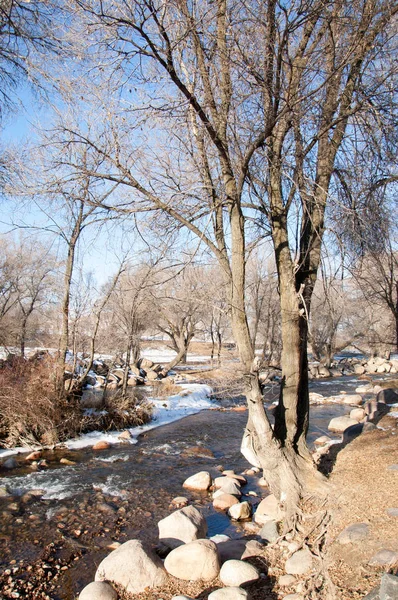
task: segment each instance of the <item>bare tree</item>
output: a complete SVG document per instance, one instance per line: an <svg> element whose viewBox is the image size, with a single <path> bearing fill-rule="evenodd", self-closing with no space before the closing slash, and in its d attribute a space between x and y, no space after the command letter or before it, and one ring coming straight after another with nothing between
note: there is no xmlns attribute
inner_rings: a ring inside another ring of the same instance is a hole
<svg viewBox="0 0 398 600"><path fill-rule="evenodd" d="M101 165L87 173L101 181L115 181L131 191L131 201L111 208L132 213L142 210L165 215L165 220L189 231L215 256L226 280L233 333L246 374L249 416L244 443L245 455L261 466L271 489L288 511L287 527L292 526L299 499L323 486L306 444L309 413L307 344L310 307L320 259L327 207L333 207L333 193L342 183L335 175L343 152L360 153L362 145L354 134L369 119L382 137L384 132L379 122L388 120L392 111L377 111L387 94L394 114L396 96L389 94L394 68L393 22L398 9L386 0L376 5L366 0L356 0L349 5L339 2L294 2L287 8L274 1L234 3L222 0L192 4L144 0L101 6L87 0L77 3L81 18L90 25L93 43L100 54L102 71L109 65L107 90L117 84L120 96L91 97L104 118L101 127L94 132L69 123L59 129L56 143L69 145L85 143L101 157ZM245 270L249 245L264 232L272 235L280 296L282 351L282 387L273 427L265 414L245 303ZM385 68L379 76L380 51Z"/></svg>

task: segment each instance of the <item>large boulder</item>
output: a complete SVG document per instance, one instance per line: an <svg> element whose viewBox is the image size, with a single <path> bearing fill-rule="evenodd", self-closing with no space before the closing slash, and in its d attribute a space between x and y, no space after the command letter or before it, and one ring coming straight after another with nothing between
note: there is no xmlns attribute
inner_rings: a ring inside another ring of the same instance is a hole
<svg viewBox="0 0 398 600"><path fill-rule="evenodd" d="M159 540L169 548L173 549L183 544L191 542L205 537L207 533L207 523L200 511L193 506L187 506L174 512L165 518L158 522L159 534Z"/></svg>
<svg viewBox="0 0 398 600"><path fill-rule="evenodd" d="M196 491L207 491L211 485L212 481L209 472L203 471L195 474L188 478L183 484L183 488L190 489Z"/></svg>
<svg viewBox="0 0 398 600"><path fill-rule="evenodd" d="M258 580L260 577L259 571L253 566L241 560L228 560L222 566L219 577L223 584L227 586L234 586L238 587L246 583Z"/></svg>
<svg viewBox="0 0 398 600"><path fill-rule="evenodd" d="M395 389L387 388L389 389L384 389L378 393L376 399L378 403L383 403L388 405L397 404L398 402L398 394L393 390Z"/></svg>
<svg viewBox="0 0 398 600"><path fill-rule="evenodd" d="M112 587L112 586L105 582L96 581L89 584L83 589L79 596L79 600L117 600L118 596L116 592Z"/></svg>
<svg viewBox="0 0 398 600"><path fill-rule="evenodd" d="M274 495L270 494L260 502L255 513L254 518L255 522L263 526L268 520L280 521L284 518L284 514L279 505L278 501Z"/></svg>
<svg viewBox="0 0 398 600"><path fill-rule="evenodd" d="M165 560L164 565L168 573L179 579L197 581L197 580L210 581L219 575L220 567L220 563L216 544L210 540L200 539L176 548L169 553Z"/></svg>
<svg viewBox="0 0 398 600"><path fill-rule="evenodd" d="M342 433L348 428L354 425L357 425L357 420L352 419L348 416L339 416L341 417L336 417L331 420L328 426L328 429L333 432Z"/></svg>
<svg viewBox="0 0 398 600"><path fill-rule="evenodd" d="M157 587L165 584L167 580L167 574L163 566L161 559L148 547L138 540L131 540L124 543L111 553L100 563L95 576L95 581L108 581L120 586L125 589L128 593L135 594L141 593L148 587Z"/></svg>

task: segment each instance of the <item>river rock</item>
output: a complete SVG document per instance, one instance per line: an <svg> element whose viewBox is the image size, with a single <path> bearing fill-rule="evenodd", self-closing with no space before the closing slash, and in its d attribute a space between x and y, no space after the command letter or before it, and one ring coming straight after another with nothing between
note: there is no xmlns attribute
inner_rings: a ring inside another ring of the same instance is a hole
<svg viewBox="0 0 398 600"><path fill-rule="evenodd" d="M329 436L325 435L323 435L316 439L314 442L315 445L320 446L327 444L331 441L331 438Z"/></svg>
<svg viewBox="0 0 398 600"><path fill-rule="evenodd" d="M274 520L268 520L263 526L259 534L261 538L262 539L270 543L274 542L278 539L279 535L277 526L277 522Z"/></svg>
<svg viewBox="0 0 398 600"><path fill-rule="evenodd" d="M27 456L25 458L26 461L35 461L40 459L42 454L41 451L33 451Z"/></svg>
<svg viewBox="0 0 398 600"><path fill-rule="evenodd" d="M14 457L9 457L11 458L7 458L2 464L3 468L8 469L6 470L11 470L18 467L18 463Z"/></svg>
<svg viewBox="0 0 398 600"><path fill-rule="evenodd" d="M89 584L83 589L79 596L79 600L117 600L118 596L116 592L112 587L112 586L105 582L96 581Z"/></svg>
<svg viewBox="0 0 398 600"><path fill-rule="evenodd" d="M360 406L363 402L362 396L359 394L345 394L343 395L342 396L342 402L345 404L351 405L355 405Z"/></svg>
<svg viewBox="0 0 398 600"><path fill-rule="evenodd" d="M191 598L184 595L175 595L177 596L173 596L171 600L192 600Z"/></svg>
<svg viewBox="0 0 398 600"><path fill-rule="evenodd" d="M74 461L72 461L64 457L63 456L60 460L60 463L66 465L71 466L76 465L76 462Z"/></svg>
<svg viewBox="0 0 398 600"><path fill-rule="evenodd" d="M247 600L248 596L247 592L243 589L239 587L234 586L232 587L221 588L213 592L208 596L208 600Z"/></svg>
<svg viewBox="0 0 398 600"><path fill-rule="evenodd" d="M186 480L183 484L184 488L193 490L198 491L207 491L210 486L212 482L211 478L210 473L206 471L202 471L197 473Z"/></svg>
<svg viewBox="0 0 398 600"><path fill-rule="evenodd" d="M223 476L229 477L236 480L241 485L245 485L247 484L247 480L244 476L240 474L236 474L233 470L224 470L222 473Z"/></svg>
<svg viewBox="0 0 398 600"><path fill-rule="evenodd" d="M286 575L282 575L278 580L278 585L281 587L287 587L292 585L296 582L296 578L293 575L287 574Z"/></svg>
<svg viewBox="0 0 398 600"><path fill-rule="evenodd" d="M222 489L217 491L221 493L214 496L213 503L213 507L218 510L226 511L235 505L239 505L239 500L234 496L230 494L224 493Z"/></svg>
<svg viewBox="0 0 398 600"><path fill-rule="evenodd" d="M398 552L393 551L388 549L383 549L378 552L370 559L368 564L372 566L387 566L395 564L398 560Z"/></svg>
<svg viewBox="0 0 398 600"><path fill-rule="evenodd" d="M199 580L210 581L218 575L220 568L219 558L216 544L210 540L200 539L173 549L167 556L165 560L164 565L168 573L180 579L189 581L190 580L195 581Z"/></svg>
<svg viewBox="0 0 398 600"><path fill-rule="evenodd" d="M187 498L183 496L179 496L172 499L171 503L174 507L178 507L179 508L187 506L189 502Z"/></svg>
<svg viewBox="0 0 398 600"><path fill-rule="evenodd" d="M357 425L357 421L352 419L347 416L339 416L341 417L336 417L331 420L328 426L329 430L334 432L343 433L345 430L354 425Z"/></svg>
<svg viewBox="0 0 398 600"><path fill-rule="evenodd" d="M245 502L238 503L231 506L228 511L229 516L234 520L238 520L236 521L247 519L251 516L252 508L248 501L243 501Z"/></svg>
<svg viewBox="0 0 398 600"><path fill-rule="evenodd" d="M362 408L354 408L354 409L350 411L350 416L349 414L350 419L352 419L358 422L362 421L366 416L365 410Z"/></svg>
<svg viewBox="0 0 398 600"><path fill-rule="evenodd" d="M128 429L119 434L118 439L124 440L128 441L132 439L132 436Z"/></svg>
<svg viewBox="0 0 398 600"><path fill-rule="evenodd" d="M394 517L398 517L398 508L388 508L386 511L388 515L389 516Z"/></svg>
<svg viewBox="0 0 398 600"><path fill-rule="evenodd" d="M357 523L349 526L344 529L338 536L336 541L342 544L346 544L358 542L363 540L367 538L369 534L369 526L365 523Z"/></svg>
<svg viewBox="0 0 398 600"><path fill-rule="evenodd" d="M139 369L143 369L146 370L150 369L154 366L154 362L149 359L145 358L140 358L138 361L137 365Z"/></svg>
<svg viewBox="0 0 398 600"><path fill-rule="evenodd" d="M227 586L236 586L238 587L246 583L257 580L261 577L257 569L248 563L238 560L228 560L222 565L220 572L219 577L223 584Z"/></svg>
<svg viewBox="0 0 398 600"><path fill-rule="evenodd" d="M200 511L193 506L187 506L174 512L165 518L158 522L159 534L159 541L168 547L172 549L176 548L181 545L205 537L207 533L207 523Z"/></svg>
<svg viewBox="0 0 398 600"><path fill-rule="evenodd" d="M300 575L308 573L311 569L313 564L313 559L311 554L306 548L294 553L286 562L285 565L285 570L287 574L296 575Z"/></svg>
<svg viewBox="0 0 398 600"><path fill-rule="evenodd" d="M96 451L108 449L112 446L111 445L109 442L105 441L99 441L91 448Z"/></svg>
<svg viewBox="0 0 398 600"><path fill-rule="evenodd" d="M222 485L215 484L217 488L221 490L223 493L228 494L239 497L241 496L241 491L239 483L235 480L231 478L227 477L216 478L216 482L218 479L220 484L222 479Z"/></svg>
<svg viewBox="0 0 398 600"><path fill-rule="evenodd" d="M359 364L355 364L354 367L354 373L357 375L361 375L365 373L365 368L363 365Z"/></svg>
<svg viewBox="0 0 398 600"><path fill-rule="evenodd" d="M284 517L284 513L280 508L277 500L274 495L270 494L260 502L254 515L254 519L257 524L264 525L268 520L281 521Z"/></svg>
<svg viewBox="0 0 398 600"><path fill-rule="evenodd" d="M222 564L230 560L243 560L243 559L261 555L263 553L264 547L262 544L255 540L239 539L228 539L219 541L214 540L217 544L218 552L221 564Z"/></svg>
<svg viewBox="0 0 398 600"><path fill-rule="evenodd" d="M381 598L388 600L393 600L398 598L398 577L394 575L384 573L381 578L380 593Z"/></svg>
<svg viewBox="0 0 398 600"><path fill-rule="evenodd" d="M216 489L220 489L224 487L224 485L229 485L227 484L231 483L231 478L233 483L235 483L240 487L241 483L236 480L234 481L231 477L225 476L223 474L223 476L215 478L214 481L214 486Z"/></svg>
<svg viewBox="0 0 398 600"><path fill-rule="evenodd" d="M136 594L143 592L146 587L155 587L164 585L167 580L167 574L159 557L148 547L138 540L129 540L112 552L100 563L95 576L95 581L109 581L121 586L129 593Z"/></svg>
<svg viewBox="0 0 398 600"><path fill-rule="evenodd" d="M158 377L158 373L152 370L147 370L146 377L147 380L151 381L155 381Z"/></svg>
<svg viewBox="0 0 398 600"><path fill-rule="evenodd" d="M377 402L382 403L389 405L398 403L398 395L393 389L389 388L388 389L384 389L378 393L376 398Z"/></svg>

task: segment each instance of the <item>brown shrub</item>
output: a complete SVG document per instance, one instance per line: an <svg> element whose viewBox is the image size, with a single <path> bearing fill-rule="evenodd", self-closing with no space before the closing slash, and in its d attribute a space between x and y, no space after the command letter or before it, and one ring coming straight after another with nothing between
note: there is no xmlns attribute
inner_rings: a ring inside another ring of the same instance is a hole
<svg viewBox="0 0 398 600"><path fill-rule="evenodd" d="M145 394L134 389L128 391L127 395L123 397L122 390L115 391L111 390L106 391L104 396L103 407L102 411L88 411L84 414L81 426L81 431L85 432L97 430L118 430L142 425L150 421L152 414L153 407L147 400Z"/></svg>
<svg viewBox="0 0 398 600"><path fill-rule="evenodd" d="M73 399L60 398L55 385L55 375L56 369L55 362L51 357L47 356L41 359L29 361L20 358L16 358L10 363L5 362L0 370L0 444L7 447L19 445L26 446L51 445L75 435L80 431L81 411L78 400Z"/></svg>

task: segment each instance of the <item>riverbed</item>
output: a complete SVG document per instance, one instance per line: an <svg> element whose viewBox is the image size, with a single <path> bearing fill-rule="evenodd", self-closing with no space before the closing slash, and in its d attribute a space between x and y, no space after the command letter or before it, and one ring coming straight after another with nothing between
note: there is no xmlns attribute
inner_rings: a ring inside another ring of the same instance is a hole
<svg viewBox="0 0 398 600"><path fill-rule="evenodd" d="M81 589L93 579L97 565L110 550L112 542L123 542L132 538L143 539L155 545L157 541L157 522L172 511L171 501L175 496L184 495L203 510L208 522L209 534L225 533L233 537L240 536L242 526L233 526L226 515L214 511L208 495L186 492L182 487L183 481L195 472L206 470L216 477L221 466L240 472L249 466L240 452L240 444L248 412L235 410L242 402L241 397L216 403L213 410L206 410L161 427L143 433L136 444L121 444L100 452L89 449L49 451L43 454L49 466L46 470L33 471L28 467L3 474L0 485L5 485L14 496L0 499L1 526L0 531L0 590L5 598L20 597L59 600L74 600ZM325 433L331 417L348 413L351 408L337 403L311 407L309 442ZM348 377L311 383L311 390L328 396L337 394L342 390L352 391L360 384L357 378ZM251 476L243 492L256 493L245 498L256 504L264 492L258 483L258 477ZM41 488L43 496L33 498L27 491ZM270 400L275 396L277 388L266 390ZM73 461L73 465L60 464L60 457Z"/></svg>

